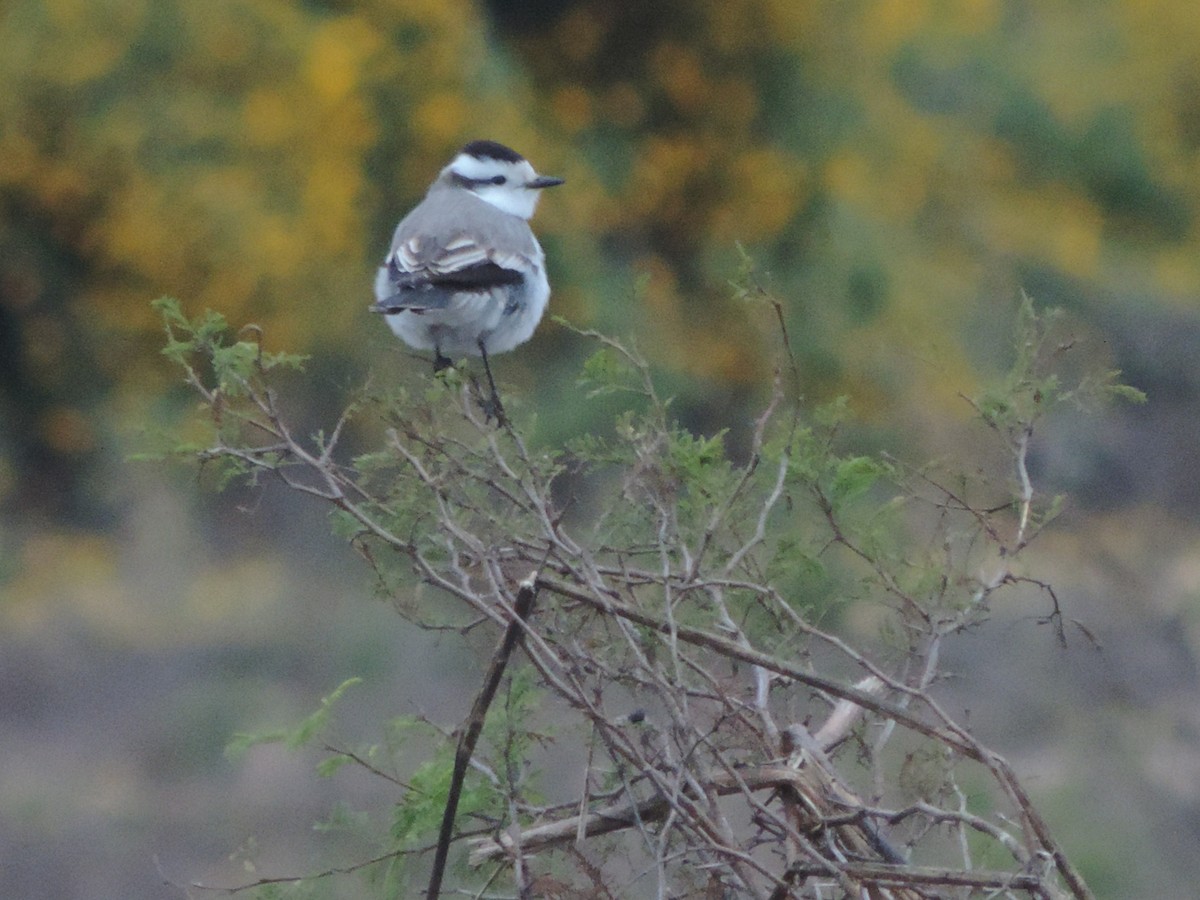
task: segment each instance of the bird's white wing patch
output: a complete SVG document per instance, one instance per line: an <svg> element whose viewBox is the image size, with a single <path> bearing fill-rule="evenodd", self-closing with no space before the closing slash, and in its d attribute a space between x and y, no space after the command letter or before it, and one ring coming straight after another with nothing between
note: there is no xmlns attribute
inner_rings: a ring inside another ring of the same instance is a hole
<svg viewBox="0 0 1200 900"><path fill-rule="evenodd" d="M489 252L470 235L461 233L442 244L425 236L414 236L398 244L393 251L393 261L399 271L412 274L444 275L489 262L501 267L524 273L532 269L532 262L522 254L504 253L493 250Z"/></svg>
<svg viewBox="0 0 1200 900"><path fill-rule="evenodd" d="M494 250L487 255L488 261L502 268L516 271L527 275L534 267L533 261L523 254L517 253L506 253Z"/></svg>

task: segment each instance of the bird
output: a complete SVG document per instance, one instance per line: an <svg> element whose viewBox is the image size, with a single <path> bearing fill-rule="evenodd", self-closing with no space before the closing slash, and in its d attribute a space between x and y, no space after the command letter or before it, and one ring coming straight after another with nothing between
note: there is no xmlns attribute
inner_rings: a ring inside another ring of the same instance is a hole
<svg viewBox="0 0 1200 900"><path fill-rule="evenodd" d="M563 178L540 175L522 155L495 140L475 140L466 144L436 177L423 200L399 222L385 258L376 275L372 311L382 314L393 333L414 349L434 352L434 373L452 366L451 357L481 356L492 396L483 406L486 418L506 422L488 360L490 355L507 352L530 339L546 310L550 293L543 250L529 224L544 189L565 183Z"/></svg>

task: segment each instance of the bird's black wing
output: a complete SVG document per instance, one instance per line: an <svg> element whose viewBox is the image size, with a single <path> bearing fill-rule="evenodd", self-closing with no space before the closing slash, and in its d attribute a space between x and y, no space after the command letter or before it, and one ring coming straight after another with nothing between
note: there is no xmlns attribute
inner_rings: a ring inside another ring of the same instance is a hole
<svg viewBox="0 0 1200 900"><path fill-rule="evenodd" d="M445 308L456 294L489 291L493 288L521 284L530 261L519 255L509 255L501 258L493 251L489 252L470 236L459 233L445 243L418 237L399 242L387 260L385 286L382 277L377 288L386 287L371 309L386 314L408 310L419 311Z"/></svg>
<svg viewBox="0 0 1200 900"><path fill-rule="evenodd" d="M444 308L455 294L470 292L485 292L497 287L519 284L525 276L521 272L488 262L448 272L438 273L423 272L415 273L398 272L390 266L388 282L391 289L390 295L380 299L371 307L373 311L389 314L404 310Z"/></svg>

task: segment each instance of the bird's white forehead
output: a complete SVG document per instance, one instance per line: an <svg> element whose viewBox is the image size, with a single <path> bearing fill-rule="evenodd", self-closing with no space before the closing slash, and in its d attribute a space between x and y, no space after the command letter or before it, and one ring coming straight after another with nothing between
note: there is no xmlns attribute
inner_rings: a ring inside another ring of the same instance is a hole
<svg viewBox="0 0 1200 900"><path fill-rule="evenodd" d="M530 163L523 159L516 162L495 159L490 157L482 158L463 153L455 157L449 167L456 174L472 180L483 180L502 175L518 184L522 184L536 177L536 172Z"/></svg>

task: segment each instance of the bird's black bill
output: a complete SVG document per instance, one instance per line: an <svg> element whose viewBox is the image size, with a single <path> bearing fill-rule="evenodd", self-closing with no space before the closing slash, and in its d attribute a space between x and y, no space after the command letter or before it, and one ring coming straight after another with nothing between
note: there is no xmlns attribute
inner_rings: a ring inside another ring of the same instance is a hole
<svg viewBox="0 0 1200 900"><path fill-rule="evenodd" d="M537 189L542 189L560 185L565 183L565 179L548 176L540 176L526 184L526 188Z"/></svg>

